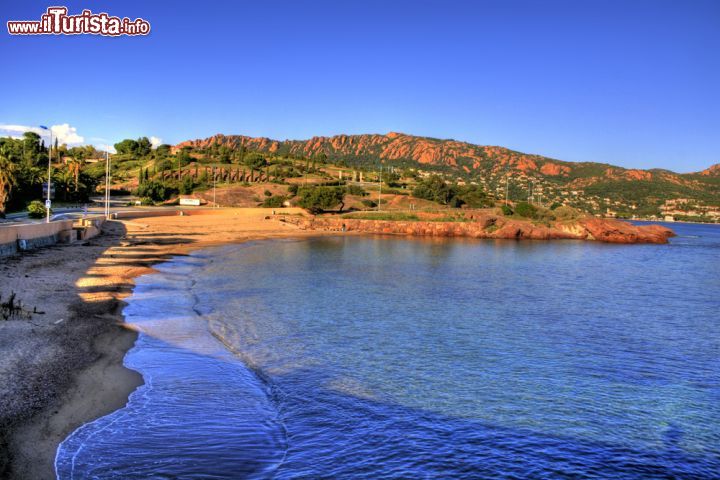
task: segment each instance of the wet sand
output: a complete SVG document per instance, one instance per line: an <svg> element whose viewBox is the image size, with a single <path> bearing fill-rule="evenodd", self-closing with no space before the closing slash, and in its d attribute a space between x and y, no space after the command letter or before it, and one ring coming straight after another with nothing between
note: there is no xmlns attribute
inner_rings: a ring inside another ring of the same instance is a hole
<svg viewBox="0 0 720 480"><path fill-rule="evenodd" d="M0 260L0 294L4 300L13 291L28 309L44 312L28 318L0 320L0 478L45 479L54 478L54 461L57 445L71 432L83 424L124 406L130 393L142 383L141 375L122 366L124 355L134 343L137 334L124 324L122 315L123 299L132 292L134 277L151 272L154 264L205 246L259 239L308 236L320 233L302 231L289 224L266 218L272 211L266 209L225 209L216 211L192 212L186 216L165 216L127 219L107 222L102 235L87 242L49 248ZM287 213L300 213L300 210L283 209Z"/></svg>

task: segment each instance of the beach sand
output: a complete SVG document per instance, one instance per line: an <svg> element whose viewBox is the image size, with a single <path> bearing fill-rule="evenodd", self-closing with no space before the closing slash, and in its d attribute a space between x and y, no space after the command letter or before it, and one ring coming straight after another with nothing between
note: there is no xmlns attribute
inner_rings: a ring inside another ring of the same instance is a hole
<svg viewBox="0 0 720 480"><path fill-rule="evenodd" d="M13 291L30 311L34 308L45 313L27 318L0 320L0 478L45 479L54 478L54 459L58 443L80 425L124 406L130 393L142 383L141 375L122 366L124 355L135 341L136 333L125 326L122 315L123 299L132 292L134 277L152 272L152 265L206 246L260 239L310 236L320 233L301 231L292 225L267 218L272 212L267 209L223 209L211 211L196 211L184 216L162 216L110 221L105 224L103 234L87 242L48 248L0 260L0 294L4 300ZM283 209L283 213L300 213L300 209Z"/></svg>

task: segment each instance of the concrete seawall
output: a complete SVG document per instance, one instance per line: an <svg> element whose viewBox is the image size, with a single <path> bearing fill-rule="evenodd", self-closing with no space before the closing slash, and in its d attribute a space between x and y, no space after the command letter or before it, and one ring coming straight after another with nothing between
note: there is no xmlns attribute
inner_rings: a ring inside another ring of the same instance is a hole
<svg viewBox="0 0 720 480"><path fill-rule="evenodd" d="M59 220L48 223L18 224L0 226L0 257L16 254L20 251L32 250L60 243L69 243L79 240L89 239L100 233L104 219L101 215L76 221L70 220Z"/></svg>

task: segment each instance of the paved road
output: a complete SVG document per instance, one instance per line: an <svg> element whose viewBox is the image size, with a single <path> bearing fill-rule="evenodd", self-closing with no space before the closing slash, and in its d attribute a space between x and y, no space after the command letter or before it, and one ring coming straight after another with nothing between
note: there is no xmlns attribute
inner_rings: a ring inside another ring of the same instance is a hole
<svg viewBox="0 0 720 480"><path fill-rule="evenodd" d="M51 220L60 220L67 219L82 218L85 210L81 207L64 207L62 208L53 209ZM163 210L177 210L181 207L175 206L155 206L149 207L133 206L129 207L123 204L109 208L111 213L123 211L139 211L146 210L150 211ZM32 219L28 217L28 211L8 214L6 220L0 220L0 224L4 223L8 224L13 223L44 223L46 218L38 219ZM87 215L96 215L104 213L104 207L89 207L87 211ZM183 209L189 208L184 206Z"/></svg>
<svg viewBox="0 0 720 480"><path fill-rule="evenodd" d="M12 213L7 215L4 222L9 223L15 223L20 222L24 223L31 222L42 222L46 219L29 219L27 210L22 212L18 212ZM64 208L53 209L53 218L59 215L64 215L74 213L78 213L82 214L83 209L79 207L62 207ZM1 223L4 220L0 220ZM99 210L102 212L102 209Z"/></svg>

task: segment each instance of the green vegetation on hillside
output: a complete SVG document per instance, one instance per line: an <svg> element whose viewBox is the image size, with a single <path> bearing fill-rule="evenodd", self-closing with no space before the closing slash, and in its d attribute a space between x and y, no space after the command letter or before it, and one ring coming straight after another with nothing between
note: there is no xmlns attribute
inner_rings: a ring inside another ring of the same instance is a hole
<svg viewBox="0 0 720 480"><path fill-rule="evenodd" d="M456 208L466 205L471 208L483 208L492 206L494 202L483 190L482 188L476 185L468 185L460 186L456 184L447 183L443 178L438 175L433 175L418 182L412 192L414 197L432 201Z"/></svg>
<svg viewBox="0 0 720 480"><path fill-rule="evenodd" d="M630 170L601 163L572 163L497 147L480 146L456 141L396 134L319 137L306 141L285 141L237 136L218 136L177 146L161 145L154 148L148 138L125 139L115 144L116 153L111 158L113 191L136 194L145 205L163 203L182 195L202 194L215 186L252 190L244 198L275 209L286 203L304 206L314 212L343 209L346 198L350 209L374 209L388 201L393 208L415 208L417 203L428 209L427 201L446 208L488 208L508 202L507 213L541 222L562 216L555 211L561 206L598 215L657 217L670 208L668 201L685 198L684 213L712 218L712 209L720 208L720 175L678 174L664 170ZM30 201L42 199L42 183L46 180L48 149L37 134L28 132L20 139L0 138L0 212L26 208ZM52 177L58 202L83 202L104 188L105 164L102 153L91 147L69 147L62 145L52 149L53 165ZM273 187L268 195L262 195L260 184Z"/></svg>
<svg viewBox="0 0 720 480"><path fill-rule="evenodd" d="M345 189L338 187L334 187L320 186L316 187L303 188L299 190L299 200L297 204L313 213L318 213L338 207L341 213L344 206Z"/></svg>

